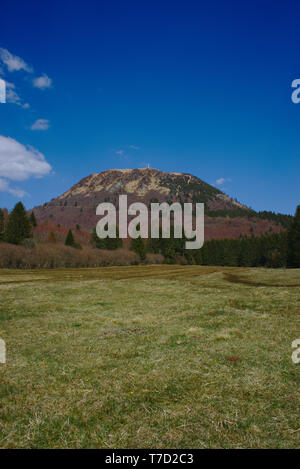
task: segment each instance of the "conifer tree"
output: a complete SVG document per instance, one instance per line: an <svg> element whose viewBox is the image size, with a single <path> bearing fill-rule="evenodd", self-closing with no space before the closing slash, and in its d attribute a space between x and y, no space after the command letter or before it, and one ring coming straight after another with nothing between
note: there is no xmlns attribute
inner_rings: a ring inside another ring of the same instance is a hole
<svg viewBox="0 0 300 469"><path fill-rule="evenodd" d="M300 267L300 204L297 207L295 216L291 227L288 234L288 266L296 268L296 267Z"/></svg>
<svg viewBox="0 0 300 469"><path fill-rule="evenodd" d="M121 238L119 236L119 230L117 226L116 228L116 238L110 238L108 237L104 239L105 245L105 249L112 250L114 250L122 247L123 246L123 242Z"/></svg>
<svg viewBox="0 0 300 469"><path fill-rule="evenodd" d="M4 233L4 213L2 209L0 209L0 241L4 240L3 239Z"/></svg>
<svg viewBox="0 0 300 469"><path fill-rule="evenodd" d="M75 247L75 242L72 231L70 228L69 230L65 240L65 245L68 246Z"/></svg>
<svg viewBox="0 0 300 469"><path fill-rule="evenodd" d="M56 243L56 237L54 232L52 231L51 230L49 237L50 242L55 243Z"/></svg>
<svg viewBox="0 0 300 469"><path fill-rule="evenodd" d="M32 211L29 218L30 220L31 225L34 227L38 226L37 225L37 222L34 212Z"/></svg>
<svg viewBox="0 0 300 469"><path fill-rule="evenodd" d="M5 230L4 236L4 240L9 243L15 244L19 244L25 239L31 237L31 227L29 219L27 216L25 209L22 202L18 202L10 214L8 218L7 224Z"/></svg>
<svg viewBox="0 0 300 469"><path fill-rule="evenodd" d="M152 253L162 253L163 248L162 244L162 240L159 238L153 238L149 237L147 241L147 252Z"/></svg>
<svg viewBox="0 0 300 469"><path fill-rule="evenodd" d="M145 260L146 256L146 246L144 240L139 236L138 238L134 239L132 239L130 245L130 249L137 253L142 261Z"/></svg>
<svg viewBox="0 0 300 469"><path fill-rule="evenodd" d="M104 239L98 237L96 230L96 228L94 227L91 235L91 239L90 241L92 245L99 249L105 249L105 246Z"/></svg>
<svg viewBox="0 0 300 469"><path fill-rule="evenodd" d="M116 229L116 238L108 238L110 237L104 238L99 238L96 231L96 228L93 229L91 236L91 242L96 248L101 249L114 250L122 247L123 245L123 241L119 236L119 231L117 226Z"/></svg>

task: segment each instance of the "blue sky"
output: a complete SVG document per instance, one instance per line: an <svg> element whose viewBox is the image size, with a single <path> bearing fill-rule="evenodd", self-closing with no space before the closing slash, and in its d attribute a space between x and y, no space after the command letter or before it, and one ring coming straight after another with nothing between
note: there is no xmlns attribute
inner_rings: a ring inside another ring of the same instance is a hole
<svg viewBox="0 0 300 469"><path fill-rule="evenodd" d="M54 1L45 3L32 1L22 2L13 0L1 6L0 57L0 77L7 82L7 104L0 103L0 206L11 208L21 198L28 209L59 195L86 175L112 168L131 168L149 166L168 171L190 172L257 210L271 210L292 214L299 203L300 145L300 104L294 104L291 99L293 79L300 78L300 7L296 2L238 1L114 1Z"/></svg>

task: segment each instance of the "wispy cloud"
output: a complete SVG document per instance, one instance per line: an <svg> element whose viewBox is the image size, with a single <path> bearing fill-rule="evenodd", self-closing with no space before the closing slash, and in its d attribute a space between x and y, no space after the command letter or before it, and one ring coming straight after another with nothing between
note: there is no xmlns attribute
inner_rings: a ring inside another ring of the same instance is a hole
<svg viewBox="0 0 300 469"><path fill-rule="evenodd" d="M117 150L115 153L119 158L121 160L127 160L128 158L128 157L124 149L119 149L121 150Z"/></svg>
<svg viewBox="0 0 300 469"><path fill-rule="evenodd" d="M5 48L0 48L0 75L4 75L4 71L13 72L20 71L22 70L28 73L33 73L33 68L26 63L21 57L14 55ZM22 100L17 92L13 83L6 82L7 93L6 94L6 102L15 104L25 109L30 107L28 103L27 103ZM45 74L32 79L32 85L37 88L43 90L52 86L52 80Z"/></svg>
<svg viewBox="0 0 300 469"><path fill-rule="evenodd" d="M18 94L15 89L16 88L14 84L9 82L6 82L6 102L15 104L24 108L28 108L30 107L28 103L24 103Z"/></svg>
<svg viewBox="0 0 300 469"><path fill-rule="evenodd" d="M129 148L134 150L138 150L141 148L135 145L129 145Z"/></svg>
<svg viewBox="0 0 300 469"><path fill-rule="evenodd" d="M221 186L225 184L227 182L231 182L231 179L230 178L226 178L222 177L218 179L217 179L214 184L217 185Z"/></svg>
<svg viewBox="0 0 300 469"><path fill-rule="evenodd" d="M14 188L10 187L9 183L5 180L0 178L0 191L3 192L7 192L14 196L19 198L23 198L25 196L30 195L25 191L17 187Z"/></svg>
<svg viewBox="0 0 300 469"><path fill-rule="evenodd" d="M11 53L6 49L2 48L0 48L0 58L3 63L7 68L8 71L10 72L23 70L27 72L32 73L33 71L32 67L27 64L23 59Z"/></svg>
<svg viewBox="0 0 300 469"><path fill-rule="evenodd" d="M30 129L33 130L39 130L43 131L48 129L50 126L50 121L46 119L38 119L31 125Z"/></svg>
<svg viewBox="0 0 300 469"><path fill-rule="evenodd" d="M50 88L52 85L52 80L45 74L41 75L43 76L38 77L33 80L33 86L35 87L43 90L44 89Z"/></svg>

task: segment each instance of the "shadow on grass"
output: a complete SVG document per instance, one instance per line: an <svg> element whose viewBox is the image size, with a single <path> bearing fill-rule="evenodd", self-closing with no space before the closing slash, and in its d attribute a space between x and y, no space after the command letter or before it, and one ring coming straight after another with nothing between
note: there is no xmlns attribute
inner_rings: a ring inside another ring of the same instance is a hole
<svg viewBox="0 0 300 469"><path fill-rule="evenodd" d="M271 287L286 287L284 288L291 287L300 287L300 283L291 284L289 283L273 283L259 282L248 279L244 277L238 276L237 274L225 272L223 275L225 280L232 283L243 284L251 286L260 287L258 286Z"/></svg>

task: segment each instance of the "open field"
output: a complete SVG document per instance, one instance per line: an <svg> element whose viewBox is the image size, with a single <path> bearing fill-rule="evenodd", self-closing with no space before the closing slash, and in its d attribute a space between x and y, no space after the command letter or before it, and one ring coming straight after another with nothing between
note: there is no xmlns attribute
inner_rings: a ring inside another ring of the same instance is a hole
<svg viewBox="0 0 300 469"><path fill-rule="evenodd" d="M155 265L147 266L22 271L18 270L0 270L0 337L7 342L7 365L0 364L0 447L9 448L92 448L96 447L111 448L294 448L300 446L300 420L299 403L300 365L291 361L291 342L300 336L300 270L277 270Z"/></svg>

